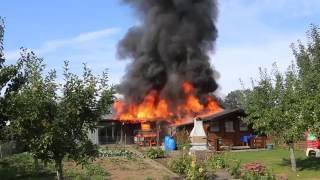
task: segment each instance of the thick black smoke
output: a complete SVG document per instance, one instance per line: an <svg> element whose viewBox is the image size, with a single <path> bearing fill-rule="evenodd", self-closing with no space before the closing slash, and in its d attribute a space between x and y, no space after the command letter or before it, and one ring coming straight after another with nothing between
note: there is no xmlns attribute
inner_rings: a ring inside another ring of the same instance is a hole
<svg viewBox="0 0 320 180"><path fill-rule="evenodd" d="M214 0L121 0L135 9L142 24L131 28L120 42L118 48L118 54L120 58L129 58L133 60L128 67L127 72L117 90L120 94L124 95L125 100L132 102L139 103L142 99L151 89L159 90L160 96L172 100L174 105L180 102L183 98L181 91L181 86L183 82L188 81L194 85L197 95L200 97L216 90L217 84L214 78L216 73L210 65L207 53L214 49L214 42L217 37L217 30L215 24L217 17L217 2Z"/></svg>

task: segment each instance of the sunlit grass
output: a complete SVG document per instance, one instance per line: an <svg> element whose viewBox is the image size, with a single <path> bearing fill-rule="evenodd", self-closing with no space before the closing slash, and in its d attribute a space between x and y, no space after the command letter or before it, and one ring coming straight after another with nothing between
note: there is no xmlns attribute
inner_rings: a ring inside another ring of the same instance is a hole
<svg viewBox="0 0 320 180"><path fill-rule="evenodd" d="M246 152L227 152L228 157L240 160L242 164L243 163L251 162L255 161L263 163L275 173L285 175L290 179L303 179L316 180L320 179L320 159L310 159L305 156L305 152L301 151L296 151L297 165L298 169L297 173L291 172L291 167L289 155L289 149L275 149L273 150L258 151Z"/></svg>

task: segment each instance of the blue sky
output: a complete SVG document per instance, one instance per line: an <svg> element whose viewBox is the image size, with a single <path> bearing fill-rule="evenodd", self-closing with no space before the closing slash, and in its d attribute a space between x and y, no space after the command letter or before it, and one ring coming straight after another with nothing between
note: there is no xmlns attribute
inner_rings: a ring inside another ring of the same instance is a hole
<svg viewBox="0 0 320 180"><path fill-rule="evenodd" d="M69 60L72 71L81 72L82 62L86 62L97 74L106 68L109 69L111 83L115 84L119 82L124 74L126 66L130 61L117 60L116 53L117 42L123 37L128 28L135 24L139 23L131 8L122 4L117 0L54 0L50 1L36 0L23 1L19 0L1 0L0 15L6 18L5 47L5 54L9 64L17 60L20 46L34 50L39 56L44 57L48 68L54 68L61 71L64 60ZM258 67L270 68L273 62L277 62L280 69L284 70L293 59L289 45L298 39L305 40L305 34L311 23L320 24L320 0L219 0L219 13L218 24L219 35L215 51L211 56L211 63L219 73L218 82L220 86L219 93L226 94L232 90L241 88L239 77L243 80L246 86L250 86L250 78L258 76Z"/></svg>

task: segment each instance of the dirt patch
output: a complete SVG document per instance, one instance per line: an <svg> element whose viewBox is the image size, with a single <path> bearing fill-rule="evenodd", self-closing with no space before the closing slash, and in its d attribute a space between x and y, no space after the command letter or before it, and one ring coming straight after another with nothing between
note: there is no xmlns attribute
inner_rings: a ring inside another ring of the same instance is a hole
<svg viewBox="0 0 320 180"><path fill-rule="evenodd" d="M132 180L139 180L150 179L154 180L173 179L181 179L180 177L161 164L151 159L147 158L143 158L143 154L133 149L130 149L136 154L138 154L138 156L130 158L122 157L112 157L100 158L92 163L99 165L109 173L108 179L125 180L129 179ZM65 169L71 169L75 171L82 171L81 166L75 166L75 164L71 162L65 162L64 165Z"/></svg>
<svg viewBox="0 0 320 180"><path fill-rule="evenodd" d="M105 169L110 173L110 178L113 179L125 180L128 179L136 179L138 180L150 178L153 179L168 179L177 178L156 165L149 162L144 159L131 159L129 160L125 158L109 158L107 159L101 159L96 161L96 163L103 167Z"/></svg>

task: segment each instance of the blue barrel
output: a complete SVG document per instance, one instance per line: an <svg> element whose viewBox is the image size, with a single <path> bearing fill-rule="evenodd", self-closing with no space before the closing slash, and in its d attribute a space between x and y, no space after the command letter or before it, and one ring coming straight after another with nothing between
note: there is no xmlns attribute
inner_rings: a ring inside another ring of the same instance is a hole
<svg viewBox="0 0 320 180"><path fill-rule="evenodd" d="M176 150L176 142L174 138L170 138L168 144L168 150Z"/></svg>
<svg viewBox="0 0 320 180"><path fill-rule="evenodd" d="M171 137L169 136L165 136L164 141L164 148L167 152L168 148L169 140Z"/></svg>
<svg viewBox="0 0 320 180"><path fill-rule="evenodd" d="M165 136L165 141L164 139L165 143L164 141L165 150L167 151L171 151L176 149L176 142L174 138L169 136Z"/></svg>

